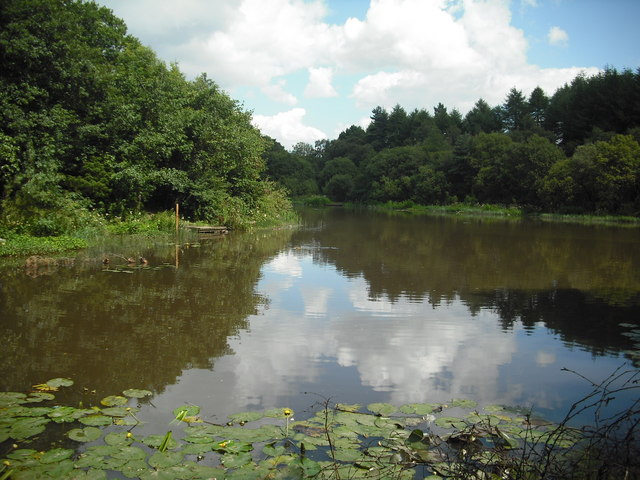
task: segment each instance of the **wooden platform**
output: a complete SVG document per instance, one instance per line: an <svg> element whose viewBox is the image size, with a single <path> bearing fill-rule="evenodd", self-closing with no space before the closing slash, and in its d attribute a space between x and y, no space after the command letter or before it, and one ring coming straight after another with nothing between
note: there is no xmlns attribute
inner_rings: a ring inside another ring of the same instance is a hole
<svg viewBox="0 0 640 480"><path fill-rule="evenodd" d="M226 226L211 226L191 225L187 225L186 228L197 231L197 233L202 234L211 234L220 235L227 234L229 230Z"/></svg>

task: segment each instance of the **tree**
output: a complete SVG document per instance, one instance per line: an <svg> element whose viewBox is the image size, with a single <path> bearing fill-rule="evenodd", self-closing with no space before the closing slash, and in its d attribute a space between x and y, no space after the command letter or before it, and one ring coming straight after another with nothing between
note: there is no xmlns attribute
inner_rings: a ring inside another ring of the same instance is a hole
<svg viewBox="0 0 640 480"><path fill-rule="evenodd" d="M373 148L377 152L389 147L389 116L387 112L384 108L378 106L372 110L371 122L367 128L366 133L367 137L367 141Z"/></svg>
<svg viewBox="0 0 640 480"><path fill-rule="evenodd" d="M467 133L474 135L484 132L485 133L498 132L502 130L502 125L499 116L494 109L491 108L487 102L482 99L479 99L471 110L466 115L463 122L463 130Z"/></svg>
<svg viewBox="0 0 640 480"><path fill-rule="evenodd" d="M538 85L531 93L528 101L530 114L536 126L540 127L544 124L546 112L549 104L549 99L541 88Z"/></svg>
<svg viewBox="0 0 640 480"><path fill-rule="evenodd" d="M502 118L505 129L509 132L528 129L533 125L529 116L529 106L525 97L521 91L514 88L512 88L506 98L502 106Z"/></svg>

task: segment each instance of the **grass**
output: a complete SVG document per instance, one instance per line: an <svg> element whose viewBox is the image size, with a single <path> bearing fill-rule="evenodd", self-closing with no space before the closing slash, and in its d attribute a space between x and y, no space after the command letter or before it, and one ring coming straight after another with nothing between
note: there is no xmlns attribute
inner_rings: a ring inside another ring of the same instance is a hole
<svg viewBox="0 0 640 480"><path fill-rule="evenodd" d="M8 235L5 242L0 243L0 256L22 256L52 254L62 253L67 251L85 248L88 246L88 242L84 239L79 238L67 235L57 236L35 237L27 235Z"/></svg>

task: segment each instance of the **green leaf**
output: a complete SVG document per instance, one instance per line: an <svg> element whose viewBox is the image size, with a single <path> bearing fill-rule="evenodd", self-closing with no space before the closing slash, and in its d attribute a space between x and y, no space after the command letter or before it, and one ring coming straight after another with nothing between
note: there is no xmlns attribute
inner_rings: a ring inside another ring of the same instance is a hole
<svg viewBox="0 0 640 480"><path fill-rule="evenodd" d="M266 455L274 457L279 456L284 454L287 450L284 446L280 445L276 445L275 442L267 444L263 447L262 452Z"/></svg>
<svg viewBox="0 0 640 480"><path fill-rule="evenodd" d="M47 400L48 401L53 400L55 399L55 395L45 392L32 392L26 400L26 402L35 403Z"/></svg>
<svg viewBox="0 0 640 480"><path fill-rule="evenodd" d="M386 403L372 403L367 405L367 409L372 412L380 415L387 416L397 411L396 407L390 404Z"/></svg>
<svg viewBox="0 0 640 480"><path fill-rule="evenodd" d="M153 448L159 448L162 444L165 439L166 435L149 435L141 440L143 444ZM178 446L178 442L175 439L171 438L167 443L167 449L173 449Z"/></svg>
<svg viewBox="0 0 640 480"><path fill-rule="evenodd" d="M193 416L197 415L200 411L200 407L195 405L183 405L173 410L173 414L176 418L180 416L183 417Z"/></svg>
<svg viewBox="0 0 640 480"><path fill-rule="evenodd" d="M105 406L110 407L126 405L128 403L128 399L126 397L114 395L113 395L106 397L101 400L100 403Z"/></svg>
<svg viewBox="0 0 640 480"><path fill-rule="evenodd" d="M130 445L134 440L130 435L129 437L127 432L111 432L105 436L105 442L107 445L118 446L123 446Z"/></svg>
<svg viewBox="0 0 640 480"><path fill-rule="evenodd" d="M454 399L449 403L449 407L473 408L477 407L477 402L472 400L464 399Z"/></svg>
<svg viewBox="0 0 640 480"><path fill-rule="evenodd" d="M40 459L40 463L49 464L62 461L69 458L73 455L74 451L70 449L56 448L46 452Z"/></svg>
<svg viewBox="0 0 640 480"><path fill-rule="evenodd" d="M252 462L252 455L248 451L243 453L235 454L228 453L223 455L220 459L221 463L227 468L237 468Z"/></svg>
<svg viewBox="0 0 640 480"><path fill-rule="evenodd" d="M426 415L430 414L435 410L441 407L441 404L429 403L421 403L417 404L407 404L400 407L400 412L411 415Z"/></svg>
<svg viewBox="0 0 640 480"><path fill-rule="evenodd" d="M15 392L0 392L0 408L7 407L16 406L14 405L19 405L26 402L27 395L23 393Z"/></svg>
<svg viewBox="0 0 640 480"><path fill-rule="evenodd" d="M178 464L182 461L183 457L183 452L162 452L158 451L150 457L148 461L150 466L157 468L166 468Z"/></svg>
<svg viewBox="0 0 640 480"><path fill-rule="evenodd" d="M53 378L55 379L48 380L46 383L48 386L56 388L61 387L66 387L70 386L74 384L73 380L66 378Z"/></svg>
<svg viewBox="0 0 640 480"><path fill-rule="evenodd" d="M98 428L89 426L81 429L79 428L73 429L66 433L70 439L81 442L89 442L97 440L102 435L102 430Z"/></svg>
<svg viewBox="0 0 640 480"><path fill-rule="evenodd" d="M236 423L247 422L255 421L263 418L264 414L260 412L244 412L230 415L228 417L231 421Z"/></svg>
<svg viewBox="0 0 640 480"><path fill-rule="evenodd" d="M442 428L459 430L463 429L468 425L462 419L455 417L441 417L436 419L435 424Z"/></svg>
<svg viewBox="0 0 640 480"><path fill-rule="evenodd" d="M139 398L137 399L143 398L147 396L151 396L153 394L152 392L148 390L138 389L130 389L123 391L123 393L126 397L135 398Z"/></svg>
<svg viewBox="0 0 640 480"><path fill-rule="evenodd" d="M108 416L115 417L123 417L127 416L132 409L128 407L111 407L109 408L105 408L101 410L103 414Z"/></svg>
<svg viewBox="0 0 640 480"><path fill-rule="evenodd" d="M16 440L23 440L27 438L32 437L41 433L45 430L46 426L51 420L46 418L36 417L30 417L28 418L23 418L19 419L11 425L10 436Z"/></svg>
<svg viewBox="0 0 640 480"><path fill-rule="evenodd" d="M107 426L113 423L112 417L107 416L99 414L95 415L92 415L80 418L78 421L86 425L93 426Z"/></svg>

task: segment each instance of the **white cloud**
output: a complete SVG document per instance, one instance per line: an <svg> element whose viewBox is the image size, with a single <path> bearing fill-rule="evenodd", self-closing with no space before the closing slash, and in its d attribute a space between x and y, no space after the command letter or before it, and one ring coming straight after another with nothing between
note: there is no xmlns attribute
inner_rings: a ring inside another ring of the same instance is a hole
<svg viewBox="0 0 640 480"><path fill-rule="evenodd" d="M321 130L304 124L303 121L306 111L304 108L293 108L293 109L270 116L260 115L254 115L253 124L265 134L275 138L287 148L290 148L298 142L303 142L312 144L316 141L327 137Z"/></svg>
<svg viewBox="0 0 640 480"><path fill-rule="evenodd" d="M540 2L523 0L517 3L506 0L371 0L366 17L348 19L341 25L327 24L327 0L187 0L180 2L165 0L99 0L125 19L132 33L153 47L167 61L178 61L181 69L190 77L205 72L228 92L243 88L261 93L271 100L288 106L305 105L284 88L287 75L308 72L309 78L304 94L308 99L340 96L332 84L335 76L340 76L342 86L346 78L353 78L350 96L341 112L353 108L369 110L378 105L390 107L398 103L408 108L431 108L441 102L450 108L456 107L464 114L481 97L491 104L501 104L511 87L527 92L539 85L549 94L583 70L588 74L598 72L595 68L543 68L527 63L528 44L523 31L512 26L511 13L514 6L533 8ZM327 137L319 129L303 124L304 110L295 109L272 116L256 115L256 120L283 144L298 140L307 141ZM568 34L555 26L549 33L548 41L555 45L567 44ZM328 133L348 118L332 118L333 126L324 127ZM351 111L350 118L360 117L362 112Z"/></svg>
<svg viewBox="0 0 640 480"><path fill-rule="evenodd" d="M547 36L549 44L556 46L564 46L568 44L569 37L566 31L554 25L549 31Z"/></svg>
<svg viewBox="0 0 640 480"><path fill-rule="evenodd" d="M319 97L324 98L337 96L338 94L332 85L332 80L333 72L332 68L313 68L311 67L308 69L309 73L309 82L306 87L304 92L305 96L310 98Z"/></svg>
<svg viewBox="0 0 640 480"><path fill-rule="evenodd" d="M283 103L292 106L297 104L297 98L293 95L285 91L284 88L286 84L286 80L279 80L277 83L268 85L260 89L270 99L279 103Z"/></svg>

